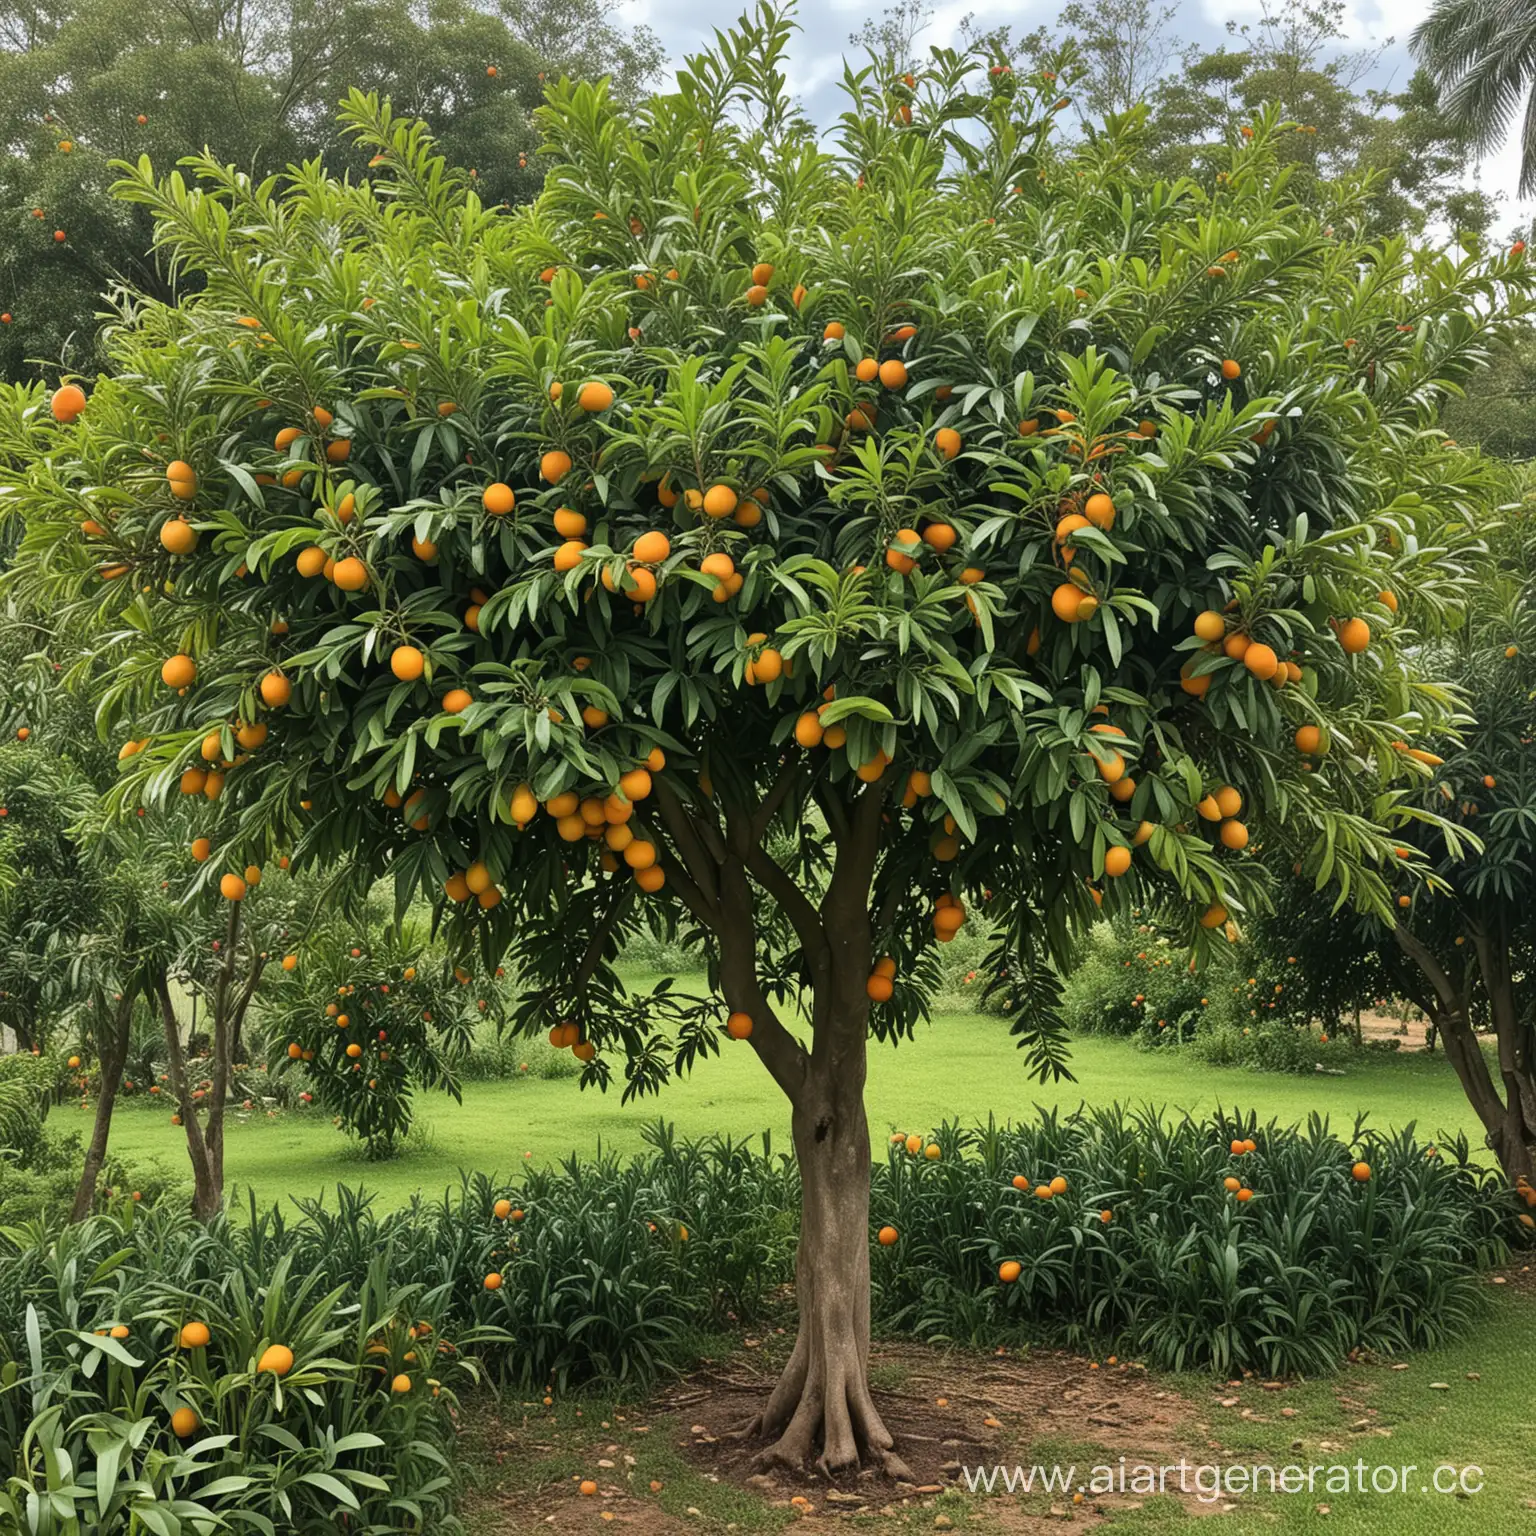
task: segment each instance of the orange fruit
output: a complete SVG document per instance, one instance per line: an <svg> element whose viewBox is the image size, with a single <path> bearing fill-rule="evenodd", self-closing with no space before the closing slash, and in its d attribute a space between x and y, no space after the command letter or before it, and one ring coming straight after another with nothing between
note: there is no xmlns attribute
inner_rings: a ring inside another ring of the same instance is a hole
<svg viewBox="0 0 1536 1536"><path fill-rule="evenodd" d="M211 1339L210 1329L206 1323L199 1321L192 1321L182 1326L179 1335L179 1346L186 1349L206 1347Z"/></svg>
<svg viewBox="0 0 1536 1536"><path fill-rule="evenodd" d="M472 697L468 691L461 688L449 690L442 699L442 708L446 713L457 714L463 712L473 702Z"/></svg>
<svg viewBox="0 0 1536 1536"><path fill-rule="evenodd" d="M1280 665L1278 657L1272 648L1262 643L1251 643L1245 651L1242 659L1249 672L1260 681L1268 681L1275 677Z"/></svg>
<svg viewBox="0 0 1536 1536"><path fill-rule="evenodd" d="M641 535L635 542L632 552L634 560L642 564L660 564L668 558L671 552L670 542L666 535L658 531L652 531Z"/></svg>
<svg viewBox="0 0 1536 1536"><path fill-rule="evenodd" d="M190 685L197 677L197 668L191 658L183 654L177 654L167 659L163 664L161 670L162 682L168 687L179 689Z"/></svg>
<svg viewBox="0 0 1536 1536"><path fill-rule="evenodd" d="M354 556L349 556L337 561L332 574L332 579L337 588L346 592L357 592L362 590L368 585L368 571L364 561Z"/></svg>
<svg viewBox="0 0 1536 1536"><path fill-rule="evenodd" d="M1087 521L1099 529L1107 531L1113 526L1116 511L1112 498L1101 492L1090 496L1084 505L1083 514Z"/></svg>
<svg viewBox="0 0 1536 1536"><path fill-rule="evenodd" d="M1295 731L1294 742L1300 752L1310 755L1319 755L1326 751L1326 738L1320 728L1314 725L1303 725Z"/></svg>
<svg viewBox="0 0 1536 1536"><path fill-rule="evenodd" d="M1205 610L1196 617L1193 628L1197 637L1208 643L1214 643L1224 639L1226 627L1224 617L1216 610Z"/></svg>
<svg viewBox="0 0 1536 1536"><path fill-rule="evenodd" d="M183 518L177 517L169 520L160 527L159 538L163 548L173 555L185 555L190 553L197 547L199 535Z"/></svg>
<svg viewBox="0 0 1536 1536"><path fill-rule="evenodd" d="M883 1246L890 1246L895 1244L898 1240L899 1235L897 1230L894 1226L886 1225L880 1228L878 1234L878 1242Z"/></svg>
<svg viewBox="0 0 1536 1536"><path fill-rule="evenodd" d="M1364 1182L1369 1181L1372 1175L1372 1168L1367 1162L1359 1161L1354 1164L1351 1171L1354 1179L1358 1182Z"/></svg>
<svg viewBox="0 0 1536 1536"><path fill-rule="evenodd" d="M77 385L71 383L62 386L54 392L50 399L50 409L55 420L64 424L72 423L85 409L87 401L84 391Z"/></svg>
<svg viewBox="0 0 1536 1536"><path fill-rule="evenodd" d="M393 674L400 681L411 682L421 678L424 670L424 654L416 647L408 644L396 646L390 656L390 667Z"/></svg>
<svg viewBox="0 0 1536 1536"><path fill-rule="evenodd" d="M511 512L515 505L515 495L510 486L500 482L495 482L485 488L482 494L482 506L487 513L494 516L501 516Z"/></svg>
<svg viewBox="0 0 1536 1536"><path fill-rule="evenodd" d="M1010 1260L1002 1263L999 1268L998 1273L999 1280L1005 1284L1012 1284L1018 1280L1022 1272L1022 1267L1019 1262Z"/></svg>
<svg viewBox="0 0 1536 1536"><path fill-rule="evenodd" d="M220 892L223 897L232 902L237 902L243 899L247 892L247 882L239 875L232 873L226 873L220 879Z"/></svg>
<svg viewBox="0 0 1536 1536"><path fill-rule="evenodd" d="M947 460L953 460L961 450L962 440L959 433L951 428L946 427L938 430L935 435L935 449Z"/></svg>
<svg viewBox="0 0 1536 1536"><path fill-rule="evenodd" d="M556 572L564 573L575 569L581 563L581 557L587 546L580 541L572 539L563 543L556 549L553 559L553 567Z"/></svg>
<svg viewBox="0 0 1536 1536"><path fill-rule="evenodd" d="M591 413L599 413L610 408L615 398L613 389L606 383L600 380L593 380L582 384L577 392L577 404L581 410Z"/></svg>
<svg viewBox="0 0 1536 1536"><path fill-rule="evenodd" d="M173 1433L180 1439L189 1438L200 1426L201 1421L195 1411L189 1407L183 1405L173 1412L170 1422Z"/></svg>
<svg viewBox="0 0 1536 1536"><path fill-rule="evenodd" d="M823 340L842 340L846 334L844 325L836 321L829 321L824 328L823 335Z"/></svg>
<svg viewBox="0 0 1536 1536"><path fill-rule="evenodd" d="M908 380L908 372L905 365L901 360L892 358L885 361L878 366L878 378L883 387L889 390L898 390L904 387Z"/></svg>
<svg viewBox="0 0 1536 1536"><path fill-rule="evenodd" d="M1351 618L1340 627L1338 632L1340 644L1347 654L1358 654L1366 650L1371 641L1371 631L1367 622L1359 618Z"/></svg>
<svg viewBox="0 0 1536 1536"><path fill-rule="evenodd" d="M568 507L557 508L553 516L554 531L563 539L568 540L580 539L587 532L587 520L585 516Z"/></svg>
<svg viewBox="0 0 1536 1536"><path fill-rule="evenodd" d="M572 469L572 461L568 453L558 449L552 449L545 452L540 459L540 472L541 478L552 483L560 481Z"/></svg>
<svg viewBox="0 0 1536 1536"><path fill-rule="evenodd" d="M1105 851L1104 870L1106 875L1116 877L1124 875L1131 867L1132 856L1130 849L1119 845L1113 845Z"/></svg>
<svg viewBox="0 0 1536 1536"><path fill-rule="evenodd" d="M749 1014L739 1011L734 1011L729 1015L726 1025L726 1030L731 1039L744 1040L750 1037L753 1027L753 1021Z"/></svg>
<svg viewBox="0 0 1536 1536"><path fill-rule="evenodd" d="M1228 381L1234 381L1240 377L1242 370L1240 364L1235 359L1225 359L1220 366L1220 371L1223 378Z"/></svg>
<svg viewBox="0 0 1536 1536"><path fill-rule="evenodd" d="M713 518L723 518L735 512L740 499L734 489L722 483L716 483L703 495L702 508L707 515Z"/></svg>

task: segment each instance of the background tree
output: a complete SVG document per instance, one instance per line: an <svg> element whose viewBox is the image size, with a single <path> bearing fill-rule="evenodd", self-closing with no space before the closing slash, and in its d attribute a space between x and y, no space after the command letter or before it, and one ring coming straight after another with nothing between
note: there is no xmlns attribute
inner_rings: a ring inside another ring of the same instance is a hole
<svg viewBox="0 0 1536 1536"><path fill-rule="evenodd" d="M589 84L553 87L540 117L551 174L536 206L506 219L483 211L419 125L355 96L343 118L379 174L361 191L313 176L264 188L204 161L192 186L138 169L122 187L206 290L112 335L113 375L7 434L25 535L9 578L114 661L101 718L136 741L112 800L161 807L188 766L220 759L224 840L204 879L290 846L296 869L349 855L438 906L453 942L517 971L532 999L518 1025L575 1032L587 1084L650 1091L725 1046L753 1050L789 1099L804 1193L795 1350L759 1421L772 1460L901 1465L867 1388L870 1152L863 1098L867 1043L907 1034L925 1014L942 943L979 907L995 924L1019 1009L1012 1027L1039 1073L1064 1069L1048 959L1098 907L1157 904L1199 961L1266 898L1250 837L1365 908L1390 916L1402 825L1445 823L1415 799L1426 766L1392 744L1441 729L1455 706L1419 661L1469 591L1484 486L1431 428L1438 401L1529 308L1527 265L1368 239L1368 197L1346 186L1299 206L1276 171L1277 113L1234 135L1212 188L1151 186L1138 171L1135 114L1060 158L1047 153L1057 83L942 53L912 88L854 75L834 155L783 99L788 19L765 10L633 112ZM611 960L640 922L699 933L714 996L703 1010L623 989ZM1334 745L1314 762L1293 741L1308 726Z"/></svg>
<svg viewBox="0 0 1536 1536"><path fill-rule="evenodd" d="M263 995L263 1023L269 1051L297 1064L321 1106L337 1114L345 1131L364 1140L370 1158L390 1157L411 1128L415 1092L423 1088L447 1092L458 1103L463 1095L458 1071L480 1023L502 1027L505 993L500 976L477 977L465 966L455 966L413 930L368 905L353 915L334 913L306 933L302 946L284 958L283 973Z"/></svg>
<svg viewBox="0 0 1536 1536"><path fill-rule="evenodd" d="M1411 44L1444 93L1444 109L1449 122L1484 155L1501 147L1524 100L1520 128L1521 166L1518 192L1524 198L1536 191L1536 78L1536 11L1516 0L1438 0L1427 19L1415 31Z"/></svg>
<svg viewBox="0 0 1536 1536"><path fill-rule="evenodd" d="M556 8L483 9L465 0L428 0L424 5L368 0L279 0L257 6L212 0L157 10L122 0L38 7L0 1L0 248L0 377L22 378L35 360L60 360L75 368L93 366L98 313L117 284L164 299L173 296L178 279L151 251L151 222L141 210L111 198L112 161L148 155L161 170L201 150L258 178L316 156L338 173L364 174L366 161L335 132L334 107L351 85L386 91L399 107L430 122L461 165L475 168L478 194L489 204L525 201L539 185L531 117L544 77L611 75L617 95L631 98L661 64L660 47L649 30L617 25L610 0L584 0Z"/></svg>

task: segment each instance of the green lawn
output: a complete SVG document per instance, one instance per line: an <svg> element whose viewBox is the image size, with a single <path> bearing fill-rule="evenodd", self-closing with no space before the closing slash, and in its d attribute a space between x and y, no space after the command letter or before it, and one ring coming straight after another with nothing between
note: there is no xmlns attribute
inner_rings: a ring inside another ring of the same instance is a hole
<svg viewBox="0 0 1536 1536"><path fill-rule="evenodd" d="M524 1078L467 1084L462 1107L439 1095L420 1099L419 1130L403 1153L388 1163L369 1164L319 1110L232 1122L227 1133L226 1170L229 1181L265 1200L326 1190L339 1181L364 1184L388 1203L402 1202L419 1189L436 1194L464 1168L512 1173L526 1161L543 1162L608 1147L626 1153L640 1147L642 1126L664 1115L687 1137L723 1132L739 1138L770 1131L775 1148L788 1148L788 1107L746 1044L730 1046L658 1098L622 1106L617 1087L606 1094L581 1090L575 1079ZM1123 1041L1095 1038L1076 1041L1070 1062L1077 1081L1042 1085L1030 1079L1003 1021L975 1015L943 1017L897 1048L872 1046L867 1100L873 1133L929 1129L944 1120L1024 1119L1040 1104L1064 1107L1118 1101L1197 1111L1221 1104L1255 1108L1261 1120L1298 1121L1317 1111L1347 1130L1359 1112L1381 1127L1417 1122L1425 1135L1476 1134L1475 1122L1444 1056L1372 1054L1347 1076L1296 1076L1207 1067L1177 1053L1142 1053ZM178 1173L185 1165L185 1144L162 1106L125 1105L113 1127L113 1151L131 1164L153 1156ZM54 1123L69 1125L72 1110L57 1110Z"/></svg>

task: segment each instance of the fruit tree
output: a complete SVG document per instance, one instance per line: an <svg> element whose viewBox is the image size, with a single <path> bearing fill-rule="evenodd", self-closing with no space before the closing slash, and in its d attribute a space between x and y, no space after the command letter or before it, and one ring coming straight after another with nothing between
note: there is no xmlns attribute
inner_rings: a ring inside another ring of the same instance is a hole
<svg viewBox="0 0 1536 1536"><path fill-rule="evenodd" d="M415 125L354 96L344 122L379 162L368 183L259 185L209 162L163 180L132 168L120 194L155 211L163 250L207 285L174 310L150 305L113 337L113 370L22 444L16 501L27 526L13 579L48 592L64 622L93 623L116 668L102 717L146 746L124 765L120 804L161 803L190 764L223 773L216 879L274 846L292 846L295 867L353 854L439 906L449 932L523 985L517 1023L576 1043L587 1083L645 1092L720 1049L752 1050L788 1097L804 1188L796 1348L757 1425L771 1459L902 1467L867 1388L870 1150L864 1099L867 1042L909 1034L924 1013L934 951L980 912L1009 958L1020 1040L1039 1072L1063 1067L1047 959L1096 908L1150 902L1176 914L1197 966L1232 915L1263 920L1257 846L1291 849L1320 882L1386 915L1397 823L1422 819L1423 763L1392 748L1447 719L1452 702L1414 660L1463 599L1481 492L1432 426L1436 403L1529 303L1524 260L1362 242L1357 187L1293 203L1273 156L1291 125L1265 114L1232 140L1216 191L1139 180L1136 113L1071 149L1052 145L1053 82L1002 61L940 53L911 81L853 72L834 151L788 102L782 61L791 21L766 9L685 65L675 92L624 111L593 85L552 85L539 117L551 170L539 201L508 216L488 210ZM611 960L639 923L686 926L710 952L711 1007L625 991Z"/></svg>

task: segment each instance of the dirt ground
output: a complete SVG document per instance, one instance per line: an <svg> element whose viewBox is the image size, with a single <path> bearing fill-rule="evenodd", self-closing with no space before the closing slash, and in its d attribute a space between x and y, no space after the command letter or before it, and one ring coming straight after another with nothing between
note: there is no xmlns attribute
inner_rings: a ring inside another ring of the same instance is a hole
<svg viewBox="0 0 1536 1536"><path fill-rule="evenodd" d="M985 1356L906 1343L876 1344L870 1366L877 1404L917 1482L894 1485L867 1471L829 1482L815 1474L757 1473L756 1450L729 1433L749 1419L774 1379L772 1363L750 1347L703 1368L636 1408L572 1407L563 1415L536 1403L514 1405L477 1433L474 1457L517 1471L476 1491L465 1512L475 1536L510 1536L513 1532L615 1530L661 1536L679 1531L765 1531L805 1518L844 1520L879 1530L943 1530L950 1524L1006 1534L1055 1528L1069 1514L1079 1529L1096 1523L1113 1508L1137 1507L1135 1495L1041 1495L1034 1500L966 1498L960 1467L1037 1462L1174 1462L1200 1433L1188 1401L1150 1381L1140 1367L1046 1350ZM597 1484L595 1493L581 1494L584 1480Z"/></svg>

